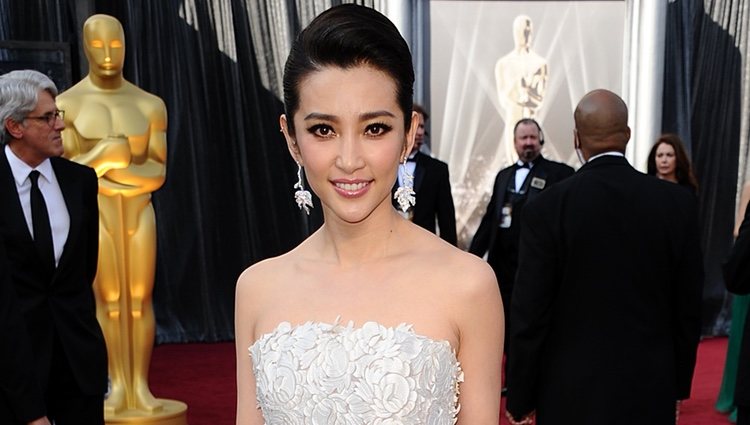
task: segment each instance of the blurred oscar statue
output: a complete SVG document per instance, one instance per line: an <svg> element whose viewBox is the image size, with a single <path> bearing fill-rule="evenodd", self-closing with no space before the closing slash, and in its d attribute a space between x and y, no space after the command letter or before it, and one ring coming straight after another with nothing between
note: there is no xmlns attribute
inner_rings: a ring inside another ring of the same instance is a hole
<svg viewBox="0 0 750 425"><path fill-rule="evenodd" d="M109 359L108 365L111 387L105 402L105 417L107 424L154 424L185 425L186 404L177 401L155 398L149 389L148 373L155 336L155 322L152 299L156 259L156 220L150 194L161 187L165 180L167 112L163 101L125 80L122 75L125 52L123 28L117 18L100 14L89 17L83 27L83 44L89 65L89 73L85 78L57 98L58 107L66 112L63 140L66 157L94 168L99 178L100 244L98 271L94 286L97 303L97 316L105 336Z"/></svg>
<svg viewBox="0 0 750 425"><path fill-rule="evenodd" d="M547 60L531 49L533 28L531 19L525 15L519 15L514 19L513 26L514 49L499 59L495 67L495 76L502 117L505 123L504 137L501 143L501 150L502 162L508 164L515 161L514 139L512 125L523 118L535 118L545 96L548 77Z"/></svg>

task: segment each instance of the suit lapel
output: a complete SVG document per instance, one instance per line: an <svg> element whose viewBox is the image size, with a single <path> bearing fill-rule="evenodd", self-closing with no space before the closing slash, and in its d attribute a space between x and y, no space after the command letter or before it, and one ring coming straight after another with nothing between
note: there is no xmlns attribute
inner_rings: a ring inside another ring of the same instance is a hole
<svg viewBox="0 0 750 425"><path fill-rule="evenodd" d="M502 171L494 189L495 193L499 193L495 207L495 217L499 219L501 210L505 202L505 198L509 182L511 178L515 176L515 170L514 166L511 166Z"/></svg>
<svg viewBox="0 0 750 425"><path fill-rule="evenodd" d="M60 158L51 158L51 162L67 208L70 219L68 236L57 268L58 270L70 256L73 255L67 247L75 245L70 242L80 234L82 212L80 197L81 196L80 187L74 180L68 171L69 170L65 163Z"/></svg>
<svg viewBox="0 0 750 425"><path fill-rule="evenodd" d="M419 192L419 190L423 181L425 174L426 161L423 153L417 153L416 156L414 182L414 188L415 192Z"/></svg>

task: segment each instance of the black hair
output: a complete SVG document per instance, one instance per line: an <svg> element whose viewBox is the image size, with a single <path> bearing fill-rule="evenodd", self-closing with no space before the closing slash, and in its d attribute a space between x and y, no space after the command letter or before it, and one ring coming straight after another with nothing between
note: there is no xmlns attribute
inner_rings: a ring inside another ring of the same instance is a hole
<svg viewBox="0 0 750 425"><path fill-rule="evenodd" d="M329 9L316 17L298 36L293 44L285 65L283 81L285 111L290 132L294 135L293 116L299 106L299 84L306 76L327 66L333 66L346 69L366 64L388 74L395 81L397 102L404 114L405 129L410 126L411 120L414 74L411 55L407 44L393 23L380 13L370 8L352 4L343 4Z"/></svg>
<svg viewBox="0 0 750 425"><path fill-rule="evenodd" d="M534 124L538 130L539 135L539 139L540 145L544 144L544 136L540 125L535 119L531 118L521 118L515 125L513 129L513 135L515 140L516 131L519 125L523 124L527 125L530 124Z"/></svg>

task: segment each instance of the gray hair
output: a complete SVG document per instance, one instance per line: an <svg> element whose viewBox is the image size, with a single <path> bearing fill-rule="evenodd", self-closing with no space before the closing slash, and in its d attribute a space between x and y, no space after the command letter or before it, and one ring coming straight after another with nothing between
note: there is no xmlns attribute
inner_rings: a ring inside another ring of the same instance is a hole
<svg viewBox="0 0 750 425"><path fill-rule="evenodd" d="M17 122L21 121L36 108L38 101L38 94L40 90L46 90L53 98L57 96L58 91L54 83L49 77L42 73L34 70L17 70L1 75L0 76L0 124L3 130L0 134L0 144L6 144L12 138L5 126L6 119L11 119Z"/></svg>

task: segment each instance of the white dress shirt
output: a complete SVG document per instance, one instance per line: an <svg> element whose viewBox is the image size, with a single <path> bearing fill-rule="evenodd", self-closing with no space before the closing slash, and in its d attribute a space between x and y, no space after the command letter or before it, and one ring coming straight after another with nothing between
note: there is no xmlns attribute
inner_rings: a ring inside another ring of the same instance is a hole
<svg viewBox="0 0 750 425"><path fill-rule="evenodd" d="M415 173L416 167L416 163L415 159L416 153L409 156L407 161L399 167L399 170L397 174L398 178L398 182L399 186L404 186L404 172L406 172L413 177ZM412 187L414 182L412 180Z"/></svg>
<svg viewBox="0 0 750 425"><path fill-rule="evenodd" d="M515 176L515 192L519 193L531 169L534 166L534 162L529 163L529 168L523 167L524 162L518 159L517 164L520 167L516 169Z"/></svg>
<svg viewBox="0 0 750 425"><path fill-rule="evenodd" d="M69 213L59 184L49 159L47 159L35 168L31 167L15 155L6 143L5 152L16 184L16 188L30 235L34 237L30 198L31 184L29 173L34 170L38 170L41 176L38 181L39 188L44 197L50 221L56 266L58 264L68 236L70 225Z"/></svg>
<svg viewBox="0 0 750 425"><path fill-rule="evenodd" d="M609 152L604 152L593 156L589 158L587 162L591 162L591 161L600 157L607 156L611 156L622 157L626 156L622 153L617 151L607 151Z"/></svg>

